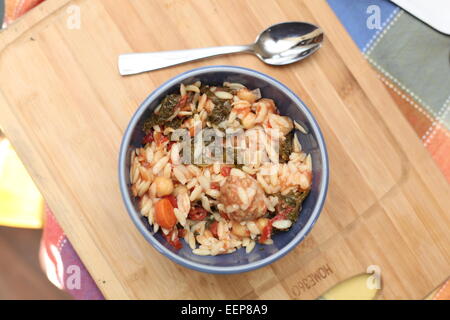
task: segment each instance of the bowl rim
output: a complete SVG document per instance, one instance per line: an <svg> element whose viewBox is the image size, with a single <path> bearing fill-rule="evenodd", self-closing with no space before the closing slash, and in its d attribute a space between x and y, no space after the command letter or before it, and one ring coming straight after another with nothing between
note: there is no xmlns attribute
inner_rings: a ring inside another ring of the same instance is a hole
<svg viewBox="0 0 450 320"><path fill-rule="evenodd" d="M318 218L323 208L327 194L329 179L329 170L328 155L323 135L317 122L309 109L299 97L294 92L281 82L270 76L258 71L251 69L237 66L221 65L198 67L179 74L166 81L152 92L147 97L140 105L133 115L126 129L120 146L118 166L120 191L126 208L128 213L135 225L147 241L159 252L173 261L185 267L198 271L216 274L231 274L251 271L267 265L283 257L300 243L312 229ZM130 144L132 134L136 125L154 98L158 96L168 89L178 84L187 78L210 72L233 72L247 75L258 78L278 87L285 92L288 97L297 105L311 124L311 129L315 134L320 152L322 163L322 184L312 213L306 224L294 238L277 252L260 260L243 265L233 266L211 266L188 260L180 256L163 246L153 235L151 231L146 228L141 219L141 214L135 209L128 191L127 183L125 178L126 174L126 157L128 145Z"/></svg>

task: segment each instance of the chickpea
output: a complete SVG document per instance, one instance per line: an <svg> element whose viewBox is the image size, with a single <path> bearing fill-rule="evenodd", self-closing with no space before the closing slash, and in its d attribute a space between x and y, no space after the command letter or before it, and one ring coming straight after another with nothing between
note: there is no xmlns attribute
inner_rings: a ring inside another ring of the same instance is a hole
<svg viewBox="0 0 450 320"><path fill-rule="evenodd" d="M235 235L241 238L249 237L250 236L250 232L249 231L245 225L242 225L238 222L233 221L232 228L231 232Z"/></svg>
<svg viewBox="0 0 450 320"><path fill-rule="evenodd" d="M245 129L249 129L253 127L255 124L256 115L252 112L249 112L242 120L242 125L243 125Z"/></svg>
<svg viewBox="0 0 450 320"><path fill-rule="evenodd" d="M156 186L156 193L158 197L162 197L168 195L172 193L174 189L173 183L171 179L161 176L155 178L154 182Z"/></svg>
<svg viewBox="0 0 450 320"><path fill-rule="evenodd" d="M260 231L262 233L264 229L268 224L269 223L269 219L265 218L259 218L256 222L256 224Z"/></svg>
<svg viewBox="0 0 450 320"><path fill-rule="evenodd" d="M242 88L244 89L240 89L237 93L237 96L242 100L248 101L248 102L252 103L256 101L257 99L256 95L249 90L245 88Z"/></svg>

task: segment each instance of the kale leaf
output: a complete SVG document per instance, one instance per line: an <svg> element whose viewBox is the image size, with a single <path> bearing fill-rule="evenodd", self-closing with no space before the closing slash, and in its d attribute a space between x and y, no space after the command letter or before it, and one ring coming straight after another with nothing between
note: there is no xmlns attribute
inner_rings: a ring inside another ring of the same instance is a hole
<svg viewBox="0 0 450 320"><path fill-rule="evenodd" d="M286 163L289 161L289 157L290 155L293 151L293 145L294 131L291 131L285 138L284 140L280 142L279 147L279 159L280 163Z"/></svg>
<svg viewBox="0 0 450 320"><path fill-rule="evenodd" d="M277 212L279 213L283 211L287 211L287 218L293 222L297 220L300 212L302 203L309 194L309 190L304 191L292 191L286 195L278 195L279 199L279 203L277 205Z"/></svg>
<svg viewBox="0 0 450 320"><path fill-rule="evenodd" d="M150 117L150 118L145 121L143 127L144 132L148 133L156 125L164 125L169 118L173 115L179 102L181 98L179 94L169 94L162 100L161 105L157 113L155 111ZM174 126L178 124L178 120L174 120L177 118L175 118L169 123L173 122ZM179 126L182 124L180 122Z"/></svg>

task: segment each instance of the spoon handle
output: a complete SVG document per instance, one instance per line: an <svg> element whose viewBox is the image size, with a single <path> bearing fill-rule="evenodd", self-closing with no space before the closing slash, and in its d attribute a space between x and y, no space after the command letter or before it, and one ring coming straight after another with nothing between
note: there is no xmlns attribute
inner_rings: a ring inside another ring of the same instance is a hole
<svg viewBox="0 0 450 320"><path fill-rule="evenodd" d="M118 61L120 75L130 75L159 69L209 57L240 52L253 52L253 45L243 45L241 46L227 46L193 49L172 51L168 51L144 53L133 53L120 55Z"/></svg>

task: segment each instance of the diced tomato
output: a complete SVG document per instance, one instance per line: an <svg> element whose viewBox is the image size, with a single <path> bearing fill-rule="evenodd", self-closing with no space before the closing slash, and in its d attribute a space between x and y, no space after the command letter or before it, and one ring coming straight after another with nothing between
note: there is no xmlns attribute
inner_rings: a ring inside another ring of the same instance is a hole
<svg viewBox="0 0 450 320"><path fill-rule="evenodd" d="M182 96L179 101L177 107L180 107L182 109L185 107L188 101L188 97L190 97L186 94L187 95Z"/></svg>
<svg viewBox="0 0 450 320"><path fill-rule="evenodd" d="M150 168L151 166L151 164L146 161L145 161L141 163L142 166L146 168Z"/></svg>
<svg viewBox="0 0 450 320"><path fill-rule="evenodd" d="M153 136L157 146L159 146L164 143L164 142L169 141L168 137L164 136L161 132L154 132Z"/></svg>
<svg viewBox="0 0 450 320"><path fill-rule="evenodd" d="M171 230L166 236L163 232L163 235L167 242L171 245L177 250L181 249L182 247L182 243L180 242L179 235L180 237L179 231ZM176 232L175 236L173 236L174 234ZM173 237L173 240L172 238Z"/></svg>
<svg viewBox="0 0 450 320"><path fill-rule="evenodd" d="M168 199L174 208L178 208L177 201L174 195L169 195L162 198Z"/></svg>
<svg viewBox="0 0 450 320"><path fill-rule="evenodd" d="M178 234L179 238L184 238L186 234L186 230L184 229L178 229Z"/></svg>
<svg viewBox="0 0 450 320"><path fill-rule="evenodd" d="M168 137L163 135L161 139L160 140L160 144L162 144L170 140L169 139Z"/></svg>
<svg viewBox="0 0 450 320"><path fill-rule="evenodd" d="M220 184L217 182L212 182L210 186L212 190L213 189L218 190L220 189Z"/></svg>
<svg viewBox="0 0 450 320"><path fill-rule="evenodd" d="M159 146L166 142L167 141L169 141L168 137L167 137L163 135L161 137L157 142L157 146Z"/></svg>
<svg viewBox="0 0 450 320"><path fill-rule="evenodd" d="M225 166L221 168L221 175L225 177L229 176L231 171L231 167L230 167Z"/></svg>
<svg viewBox="0 0 450 320"><path fill-rule="evenodd" d="M272 231L272 221L271 219L267 225L266 225L262 231L261 235L258 242L263 243L271 237Z"/></svg>
<svg viewBox="0 0 450 320"><path fill-rule="evenodd" d="M200 221L207 217L207 212L204 208L200 207L192 207L188 215L188 218L195 221Z"/></svg>
<svg viewBox="0 0 450 320"><path fill-rule="evenodd" d="M218 231L217 233L218 227L218 223L219 222L215 221L209 226L209 229L215 238L218 238Z"/></svg>
<svg viewBox="0 0 450 320"><path fill-rule="evenodd" d="M154 141L158 144L160 139L162 135L162 133L160 132L155 132L153 133Z"/></svg>
<svg viewBox="0 0 450 320"><path fill-rule="evenodd" d="M142 143L144 145L148 143L150 143L154 141L154 138L153 131L151 131L143 138Z"/></svg>
<svg viewBox="0 0 450 320"><path fill-rule="evenodd" d="M190 137L194 137L195 133L195 129L194 126L193 126L189 128L189 131Z"/></svg>
<svg viewBox="0 0 450 320"><path fill-rule="evenodd" d="M167 149L170 151L174 143L176 143L176 141L170 141L167 146Z"/></svg>
<svg viewBox="0 0 450 320"><path fill-rule="evenodd" d="M174 208L169 200L165 198L164 198L160 200L155 204L155 220L157 224L166 229L171 229L176 225L177 221L176 217L174 213Z"/></svg>
<svg viewBox="0 0 450 320"><path fill-rule="evenodd" d="M222 218L226 220L230 220L230 219L226 213L222 211L219 212L219 213Z"/></svg>
<svg viewBox="0 0 450 320"><path fill-rule="evenodd" d="M289 207L281 208L279 206L278 210L278 214L273 218L271 220L272 223L278 220L283 220L288 219L288 215L291 213L294 208L293 207Z"/></svg>

